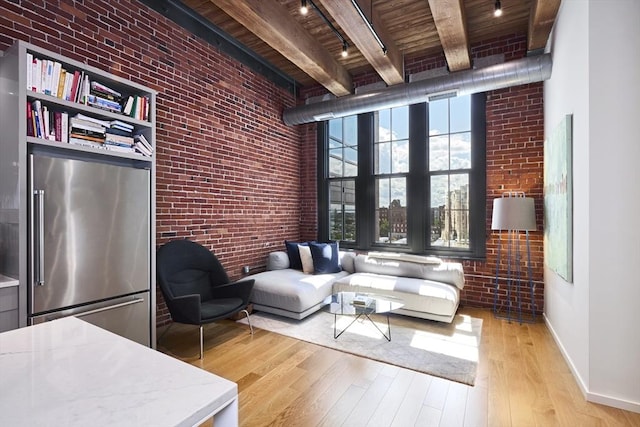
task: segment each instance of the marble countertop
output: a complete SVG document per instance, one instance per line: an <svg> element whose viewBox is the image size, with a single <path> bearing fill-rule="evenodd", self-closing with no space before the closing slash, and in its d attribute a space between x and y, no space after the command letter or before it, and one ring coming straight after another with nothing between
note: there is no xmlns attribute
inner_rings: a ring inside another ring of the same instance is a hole
<svg viewBox="0 0 640 427"><path fill-rule="evenodd" d="M7 287L18 286L20 282L16 279L9 277L0 274L0 288Z"/></svg>
<svg viewBox="0 0 640 427"><path fill-rule="evenodd" d="M0 425L9 426L189 426L196 425L229 406L234 408L237 421L237 384L73 317L68 317L33 326L0 333Z"/></svg>

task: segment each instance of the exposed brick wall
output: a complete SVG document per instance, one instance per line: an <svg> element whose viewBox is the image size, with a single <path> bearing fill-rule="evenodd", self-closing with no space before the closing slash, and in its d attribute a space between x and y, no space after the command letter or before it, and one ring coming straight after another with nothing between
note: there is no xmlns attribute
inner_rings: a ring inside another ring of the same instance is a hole
<svg viewBox="0 0 640 427"><path fill-rule="evenodd" d="M535 290L534 298L537 313L541 313L543 308L543 183L543 144L544 134L543 111L543 83L537 83L488 92L486 112L487 130L487 192L486 196L487 222L486 226L487 244L486 261L462 260L465 270L466 284L461 296L462 304L473 306L492 307L498 243L498 234L490 229L493 199L508 191L522 191L535 199L538 231L530 232L531 264ZM471 47L472 57L476 58L503 53L506 61L522 58L526 52L526 35L513 35L493 39ZM406 60L404 71L408 74L446 66L446 62L442 54L425 57L413 57ZM508 265L506 261L507 235L503 234L501 261L499 268L500 287L498 303L504 305L506 301L506 284L504 279L507 275ZM315 124L304 125L305 130L302 134L303 146L315 145ZM525 280L522 295L522 311L531 311L531 297ZM326 92L321 88L312 87L301 90L300 103L309 96L317 96ZM317 218L316 204L304 204L301 218ZM375 83L370 73L354 77L354 86ZM526 261L526 249L524 234L521 238L521 258ZM521 271L522 278L526 279L527 270L525 266ZM316 186L316 174L308 176ZM315 230L307 236L313 239L317 234ZM511 299L516 302L514 293Z"/></svg>
<svg viewBox="0 0 640 427"><path fill-rule="evenodd" d="M299 126L301 142L301 185L302 189L300 203L301 203L300 236L301 240L312 240L317 238L317 224L318 220L317 213L317 125L314 123Z"/></svg>
<svg viewBox="0 0 640 427"><path fill-rule="evenodd" d="M300 143L300 128L285 126L281 120L282 110L295 104L294 96L179 27L140 3L134 0L77 2L10 1L0 0L0 51L5 49L20 39L150 87L157 90L157 245L178 238L190 238L215 251L231 278L239 278L243 265L264 266L266 253L276 247L280 248L284 239L298 239L300 235L301 206L316 202L312 197L300 199L302 176L308 176L308 164L316 164L310 157L301 168L300 159L310 154ZM158 325L168 321L169 316L158 290ZM305 186L309 179L305 178L304 194L316 191Z"/></svg>
<svg viewBox="0 0 640 427"><path fill-rule="evenodd" d="M524 191L527 196L534 198L538 231L530 232L530 244L532 277L535 282L535 301L537 312L541 312L543 308L543 147L544 137L543 112L543 83L536 83L491 92L487 99L487 237L487 263L466 263L465 268L469 275L473 274L463 292L463 302L472 305L481 305L485 306L493 304L493 282L485 280L487 275L495 275L497 253L498 233L491 231L491 214L493 207L493 199L511 191ZM499 269L499 277L506 277L508 266L505 262L507 235L503 233L501 261ZM523 310L530 310L531 297L528 291L523 293ZM521 236L521 255L526 261L526 248L524 236ZM500 292L506 299L506 286L502 279ZM523 268L522 277L526 278L527 271Z"/></svg>

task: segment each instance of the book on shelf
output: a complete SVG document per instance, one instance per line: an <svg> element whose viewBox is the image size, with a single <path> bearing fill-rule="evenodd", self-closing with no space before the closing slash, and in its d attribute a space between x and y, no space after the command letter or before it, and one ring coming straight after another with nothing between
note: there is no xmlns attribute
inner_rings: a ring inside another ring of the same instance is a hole
<svg viewBox="0 0 640 427"><path fill-rule="evenodd" d="M81 113L79 113L74 116L75 119L82 120L87 122L91 122L102 127L106 129L110 127L110 122L105 120L98 119L90 116L85 115Z"/></svg>
<svg viewBox="0 0 640 427"><path fill-rule="evenodd" d="M59 97L64 100L69 100L70 98L71 87L73 80L73 75L72 73L65 70L65 77L63 85L63 89L61 94L59 94Z"/></svg>
<svg viewBox="0 0 640 427"><path fill-rule="evenodd" d="M108 134L124 136L131 137L132 135L132 131L124 130L115 127L111 127L106 130Z"/></svg>
<svg viewBox="0 0 640 427"><path fill-rule="evenodd" d="M134 98L133 96L129 96L123 107L123 112L124 114L130 116L131 114L132 108L133 106Z"/></svg>
<svg viewBox="0 0 640 427"><path fill-rule="evenodd" d="M153 152L153 148L151 144L148 141L143 134L139 134L134 136L134 141L139 142L150 152L152 153Z"/></svg>
<svg viewBox="0 0 640 427"><path fill-rule="evenodd" d="M33 63L34 59L33 56L34 55L27 51L26 56L27 63L26 70L27 74L26 75L26 87L27 91L33 91Z"/></svg>
<svg viewBox="0 0 640 427"><path fill-rule="evenodd" d="M83 72L83 76L81 82L79 83L80 87L79 100L77 101L86 105L88 104L88 97L90 93L90 87L89 76Z"/></svg>
<svg viewBox="0 0 640 427"><path fill-rule="evenodd" d="M44 79L43 88L43 92L48 95L51 95L50 83L53 70L53 66L52 61L48 60L43 60L43 65L44 69L43 74L44 76L43 81Z"/></svg>
<svg viewBox="0 0 640 427"><path fill-rule="evenodd" d="M62 122L61 124L62 117L62 113L58 111L56 111L52 114L54 114L54 140L57 141L62 141Z"/></svg>
<svg viewBox="0 0 640 427"><path fill-rule="evenodd" d="M132 137L123 136L107 133L105 137L105 143L107 144L124 146L131 147L134 143L134 138Z"/></svg>
<svg viewBox="0 0 640 427"><path fill-rule="evenodd" d="M105 85L100 83L96 81L92 81L90 85L90 89L94 91L108 95L114 98L122 98L122 94L121 93L110 88Z"/></svg>
<svg viewBox="0 0 640 427"><path fill-rule="evenodd" d="M61 69L59 74L57 90L56 91L56 96L61 99L63 99L65 87L66 77L66 71L65 69Z"/></svg>
<svg viewBox="0 0 640 427"><path fill-rule="evenodd" d="M101 144L105 143L104 142L104 137L96 136L76 131L72 129L70 132L70 139L89 141Z"/></svg>
<svg viewBox="0 0 640 427"><path fill-rule="evenodd" d="M153 154L153 148L147 140L143 134L138 134L134 136L134 146L137 151L150 158Z"/></svg>
<svg viewBox="0 0 640 427"><path fill-rule="evenodd" d="M149 97L145 96L133 95L128 97L126 101L123 103L122 112L127 115L133 118L144 121L148 120L150 104Z"/></svg>
<svg viewBox="0 0 640 427"><path fill-rule="evenodd" d="M115 145L110 145L108 144L104 146L105 149L118 152L127 153L133 153L135 152L134 148L129 146L130 147Z"/></svg>
<svg viewBox="0 0 640 427"><path fill-rule="evenodd" d="M76 145L92 147L97 148L103 148L103 144L98 142L95 142L81 138L77 138L71 135L69 137L69 143L72 144Z"/></svg>
<svg viewBox="0 0 640 427"><path fill-rule="evenodd" d="M114 120L109 122L109 125L111 129L117 129L130 132L133 132L134 128L134 126L128 123L123 122L118 120Z"/></svg>
<svg viewBox="0 0 640 427"><path fill-rule="evenodd" d="M104 141L106 135L104 132L100 132L82 129L75 126L71 125L70 129L70 133L76 136L80 136L94 139Z"/></svg>
<svg viewBox="0 0 640 427"><path fill-rule="evenodd" d="M78 71L74 71L70 88L66 98L64 98L68 101L75 102L77 101L77 95L79 82L81 77L81 73Z"/></svg>
<svg viewBox="0 0 640 427"><path fill-rule="evenodd" d="M103 109L114 112L120 113L122 106L117 102L113 101L91 94L85 95L85 104L98 108Z"/></svg>
<svg viewBox="0 0 640 427"><path fill-rule="evenodd" d="M86 125L82 123L75 123L73 119L73 117L70 122L70 128L73 130L84 133L92 133L104 136L106 130L103 128L98 127L89 125Z"/></svg>
<svg viewBox="0 0 640 427"><path fill-rule="evenodd" d="M27 136L33 137L35 136L34 129L34 125L32 107L31 103L27 102L26 105L27 123Z"/></svg>
<svg viewBox="0 0 640 427"><path fill-rule="evenodd" d="M71 117L70 124L72 128L82 129L84 130L98 132L104 134L106 130L105 127L95 123L91 121L80 119L76 117Z"/></svg>
<svg viewBox="0 0 640 427"><path fill-rule="evenodd" d="M143 145L138 141L137 140L134 144L135 149L140 153L148 157L151 157L152 155L152 151L149 150Z"/></svg>
<svg viewBox="0 0 640 427"><path fill-rule="evenodd" d="M53 62L51 78L49 85L50 89L50 95L56 97L58 96L59 81L62 68L61 67L61 63L57 62Z"/></svg>
<svg viewBox="0 0 640 427"><path fill-rule="evenodd" d="M52 110L47 105L42 105L41 101L37 100L27 104L26 116L27 122L27 136L59 142L67 142L68 136L69 122L68 113L62 111Z"/></svg>
<svg viewBox="0 0 640 427"><path fill-rule="evenodd" d="M35 136L39 138L44 138L44 124L42 116L42 108L41 103L38 99L32 103L32 107L34 119L35 127L34 125L35 132Z"/></svg>
<svg viewBox="0 0 640 427"><path fill-rule="evenodd" d="M69 120L68 113L62 111L61 116L61 142L66 143L68 143L69 133Z"/></svg>
<svg viewBox="0 0 640 427"><path fill-rule="evenodd" d="M43 119L44 127L44 133L42 137L45 139L50 139L50 121L49 112L47 106L42 106L42 111L41 109Z"/></svg>

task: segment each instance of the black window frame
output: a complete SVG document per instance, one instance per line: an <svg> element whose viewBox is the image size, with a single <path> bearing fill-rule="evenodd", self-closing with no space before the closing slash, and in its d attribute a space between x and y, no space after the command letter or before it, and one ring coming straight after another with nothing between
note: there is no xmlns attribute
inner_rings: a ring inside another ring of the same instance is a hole
<svg viewBox="0 0 640 427"><path fill-rule="evenodd" d="M462 259L486 259L486 93L471 94L471 168L469 172L469 233L470 247L466 249L430 245L430 218L431 212L429 200L430 178L427 149L429 124L428 119L428 103L420 103L409 106L409 172L407 176L407 245L376 243L375 228L375 190L376 174L374 174L374 112L357 115L358 129L358 173L355 179L356 203L356 241L340 241L340 247L365 251L369 250L414 253ZM318 122L317 133L318 239L322 241L328 241L330 236L329 223L329 188L328 169L329 121Z"/></svg>

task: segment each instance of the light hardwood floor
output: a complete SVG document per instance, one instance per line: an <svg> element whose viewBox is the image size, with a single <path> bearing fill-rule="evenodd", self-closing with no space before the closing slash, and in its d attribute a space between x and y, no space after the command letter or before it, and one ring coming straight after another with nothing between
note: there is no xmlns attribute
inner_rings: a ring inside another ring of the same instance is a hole
<svg viewBox="0 0 640 427"><path fill-rule="evenodd" d="M474 387L336 351L258 329L252 337L245 326L228 320L205 326L205 353L202 361L198 360L198 327L175 324L157 347L161 351L238 383L239 391L239 417L241 426L447 426L491 427L512 426L640 426L640 414L586 402L547 328L543 322L521 325L494 318L490 310L463 308L459 312L483 319L478 375Z"/></svg>

